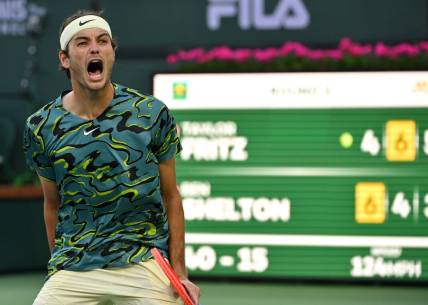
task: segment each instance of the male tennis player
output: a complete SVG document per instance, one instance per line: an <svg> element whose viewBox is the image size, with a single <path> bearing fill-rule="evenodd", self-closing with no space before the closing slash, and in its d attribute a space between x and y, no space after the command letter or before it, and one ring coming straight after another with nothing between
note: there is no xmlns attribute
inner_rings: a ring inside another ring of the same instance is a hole
<svg viewBox="0 0 428 305"><path fill-rule="evenodd" d="M169 257L171 264L194 301L198 305L199 288L188 280L184 260L184 219L180 196L176 186L175 155L181 149L173 117L165 105L156 99L129 88L111 82L110 78L115 58L116 47L108 22L97 12L80 11L65 20L60 30L60 43L59 60L71 83L72 91L66 91L27 119L24 148L28 162L38 173L44 193L44 215L51 256L48 265L48 279L33 303L38 305L97 304L181 304L170 286L167 278L151 256L150 249L156 247Z"/></svg>

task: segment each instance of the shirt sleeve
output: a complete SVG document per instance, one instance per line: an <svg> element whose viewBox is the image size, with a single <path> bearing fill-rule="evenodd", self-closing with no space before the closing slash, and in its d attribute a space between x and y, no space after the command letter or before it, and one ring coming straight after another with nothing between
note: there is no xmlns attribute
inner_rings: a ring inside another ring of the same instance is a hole
<svg viewBox="0 0 428 305"><path fill-rule="evenodd" d="M55 181L55 173L50 159L46 154L45 149L45 145L43 140L41 136L37 137L27 124L24 131L24 137L23 146L26 162L29 167L37 172L38 175L51 181Z"/></svg>
<svg viewBox="0 0 428 305"><path fill-rule="evenodd" d="M181 151L182 147L178 136L176 123L174 118L170 111L166 106L162 104L159 115L155 123L154 130L153 142L152 151L156 157L160 162L171 159L173 157Z"/></svg>

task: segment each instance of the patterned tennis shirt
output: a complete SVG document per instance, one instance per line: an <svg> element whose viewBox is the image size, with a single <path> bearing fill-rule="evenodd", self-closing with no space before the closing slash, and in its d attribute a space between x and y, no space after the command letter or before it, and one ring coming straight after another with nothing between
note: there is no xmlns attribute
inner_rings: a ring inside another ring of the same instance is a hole
<svg viewBox="0 0 428 305"><path fill-rule="evenodd" d="M167 218L160 191L159 162L173 158L181 149L173 116L165 105L154 97L145 95L129 88L114 84L115 93L112 102L103 113L95 119L89 120L81 118L67 111L62 105L62 97L66 92L28 118L24 136L24 146L27 162L41 176L56 183L59 191L60 201L54 246L48 265L48 277L60 270L88 270L99 268L118 267L147 260L151 257L150 248L154 246L162 250L167 256L168 227Z"/></svg>

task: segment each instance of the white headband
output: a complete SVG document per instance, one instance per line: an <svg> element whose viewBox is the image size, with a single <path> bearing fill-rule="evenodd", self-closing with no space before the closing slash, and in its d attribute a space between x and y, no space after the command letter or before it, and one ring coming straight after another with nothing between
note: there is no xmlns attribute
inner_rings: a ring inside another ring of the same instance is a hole
<svg viewBox="0 0 428 305"><path fill-rule="evenodd" d="M69 42L75 34L81 30L91 28L100 28L108 32L108 33L112 38L111 30L109 25L106 20L98 16L94 15L87 15L78 18L74 20L66 26L61 34L60 38L60 42L61 50L65 50Z"/></svg>

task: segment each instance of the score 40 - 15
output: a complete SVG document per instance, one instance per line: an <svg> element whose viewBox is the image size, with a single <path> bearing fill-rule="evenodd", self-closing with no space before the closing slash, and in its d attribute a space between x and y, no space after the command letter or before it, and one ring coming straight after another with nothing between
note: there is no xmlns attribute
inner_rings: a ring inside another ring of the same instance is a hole
<svg viewBox="0 0 428 305"><path fill-rule="evenodd" d="M186 262L186 267L193 271L198 270L206 272L210 271L217 267L230 268L236 268L237 271L242 272L256 272L258 273L266 271L269 266L268 251L266 247L241 247L232 255L223 255L219 256L214 248L209 246L199 246L201 247L186 246L185 250Z"/></svg>

